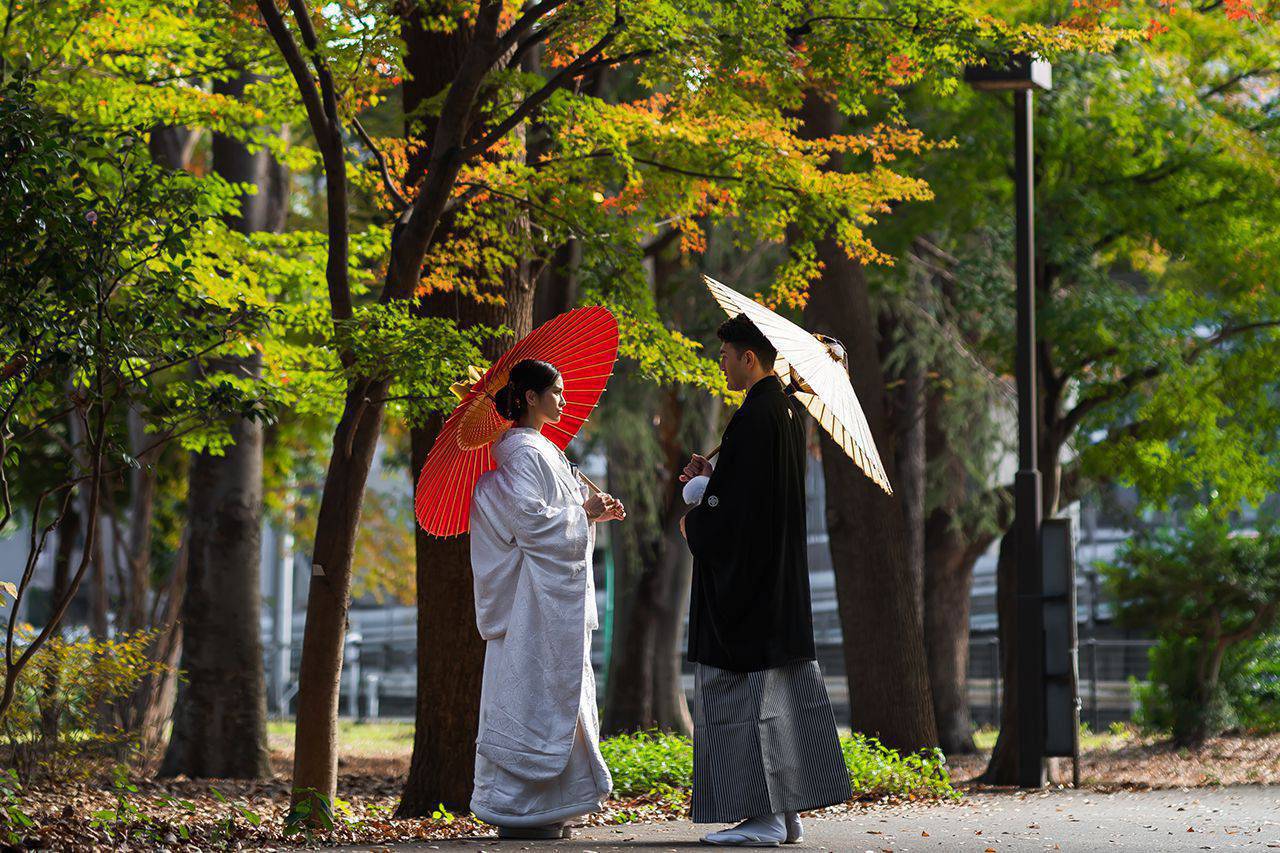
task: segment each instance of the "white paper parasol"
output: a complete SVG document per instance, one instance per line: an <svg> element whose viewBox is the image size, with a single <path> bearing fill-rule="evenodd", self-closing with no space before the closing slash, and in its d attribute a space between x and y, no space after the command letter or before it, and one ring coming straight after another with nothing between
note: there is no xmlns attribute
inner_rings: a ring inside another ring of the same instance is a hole
<svg viewBox="0 0 1280 853"><path fill-rule="evenodd" d="M720 282L704 275L704 279L714 298L730 317L745 314L777 349L778 355L774 369L785 385L789 383L796 387L795 396L860 469L887 493L893 493L864 413L851 384L843 345L833 339L811 333Z"/></svg>

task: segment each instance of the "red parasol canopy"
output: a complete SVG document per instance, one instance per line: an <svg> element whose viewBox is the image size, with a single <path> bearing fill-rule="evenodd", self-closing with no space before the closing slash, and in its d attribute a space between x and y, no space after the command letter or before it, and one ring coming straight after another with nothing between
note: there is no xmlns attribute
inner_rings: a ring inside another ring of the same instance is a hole
<svg viewBox="0 0 1280 853"><path fill-rule="evenodd" d="M469 388L439 434L421 472L416 491L415 508L418 521L427 533L445 538L468 531L470 503L478 477L496 467L490 447L512 424L496 412L492 396L507 384L510 370L523 359L548 361L561 372L566 404L560 423L544 425L543 434L563 450L573 439L596 405L610 377L618 349L618 327L614 316L604 307L589 307L572 310L541 325L506 352Z"/></svg>

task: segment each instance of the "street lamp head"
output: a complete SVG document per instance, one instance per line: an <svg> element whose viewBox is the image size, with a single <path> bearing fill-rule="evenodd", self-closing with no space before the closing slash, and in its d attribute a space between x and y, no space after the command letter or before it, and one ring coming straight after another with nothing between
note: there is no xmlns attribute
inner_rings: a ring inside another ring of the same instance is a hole
<svg viewBox="0 0 1280 853"><path fill-rule="evenodd" d="M981 91L1048 90L1052 88L1051 64L1032 55L1021 54L1012 56L1007 62L1001 65L972 65L965 67L964 80L974 88Z"/></svg>

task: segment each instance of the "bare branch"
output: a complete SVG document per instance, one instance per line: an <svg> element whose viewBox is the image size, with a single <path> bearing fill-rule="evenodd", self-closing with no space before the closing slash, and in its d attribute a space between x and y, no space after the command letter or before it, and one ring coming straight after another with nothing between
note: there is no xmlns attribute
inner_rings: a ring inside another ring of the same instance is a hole
<svg viewBox="0 0 1280 853"><path fill-rule="evenodd" d="M366 131L358 118L352 116L351 123L359 137L375 158L379 166L384 185L389 194L392 198L397 211L409 208L410 203L399 190L391 176L388 164L385 156Z"/></svg>

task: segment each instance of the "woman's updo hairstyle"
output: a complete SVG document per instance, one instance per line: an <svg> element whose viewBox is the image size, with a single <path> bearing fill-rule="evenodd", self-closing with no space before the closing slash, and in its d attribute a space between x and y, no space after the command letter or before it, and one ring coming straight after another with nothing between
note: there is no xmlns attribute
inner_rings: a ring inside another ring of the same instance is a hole
<svg viewBox="0 0 1280 853"><path fill-rule="evenodd" d="M508 384L499 390L494 396L495 407L499 415L513 422L517 422L526 414L528 407L526 392L532 391L540 395L544 393L553 385L560 374L554 366L546 361L527 359L517 363L510 372Z"/></svg>

